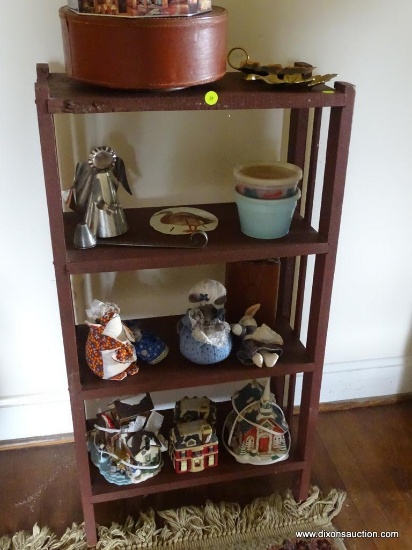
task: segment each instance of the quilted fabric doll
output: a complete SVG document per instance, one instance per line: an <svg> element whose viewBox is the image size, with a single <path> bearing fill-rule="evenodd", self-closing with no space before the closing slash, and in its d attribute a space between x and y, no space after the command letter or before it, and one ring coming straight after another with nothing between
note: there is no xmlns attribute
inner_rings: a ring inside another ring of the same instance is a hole
<svg viewBox="0 0 412 550"><path fill-rule="evenodd" d="M120 309L116 304L110 303L105 303L95 300L91 303L91 308L86 313L90 318L97 319L97 323L86 322L90 329L86 344L86 360L88 365L95 374L104 379L117 380L122 380L128 375L135 375L139 370L136 364L136 353L134 345L134 338L132 333L122 322L119 315Z"/></svg>
<svg viewBox="0 0 412 550"><path fill-rule="evenodd" d="M230 331L230 326L225 320L225 310L223 306L226 300L226 288L217 280L206 279L201 281L191 289L189 296L189 302L196 304L195 307L190 308L179 322L177 328L180 340L180 351L187 358L197 364L212 364L224 360L230 353L232 345Z"/></svg>

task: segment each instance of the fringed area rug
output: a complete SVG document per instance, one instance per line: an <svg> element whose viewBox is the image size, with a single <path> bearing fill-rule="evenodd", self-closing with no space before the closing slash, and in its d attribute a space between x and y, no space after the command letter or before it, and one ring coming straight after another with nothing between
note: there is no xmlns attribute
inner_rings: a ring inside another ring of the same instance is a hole
<svg viewBox="0 0 412 550"><path fill-rule="evenodd" d="M330 521L340 512L346 495L342 491L334 490L324 497L317 488L313 487L307 500L302 503L297 503L289 491L283 496L276 494L268 497L256 499L244 507L234 503L224 503L214 504L208 500L202 507L182 507L174 510L142 512L137 520L129 519L122 525L113 523L110 527L99 526L96 550L138 550L142 549L161 550L194 550L201 549L226 550L345 550L343 543L338 537ZM83 524L79 525L74 524L59 538L47 527L34 526L32 533L21 531L10 537L4 536L0 537L0 550L87 550L87 545Z"/></svg>

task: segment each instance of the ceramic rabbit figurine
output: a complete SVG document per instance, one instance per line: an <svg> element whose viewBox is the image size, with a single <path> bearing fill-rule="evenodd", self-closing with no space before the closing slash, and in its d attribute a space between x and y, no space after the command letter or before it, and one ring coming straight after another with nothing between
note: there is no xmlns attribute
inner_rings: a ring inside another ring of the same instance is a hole
<svg viewBox="0 0 412 550"><path fill-rule="evenodd" d="M224 360L229 355L232 345L230 331L230 326L225 320L225 310L223 306L226 300L226 288L217 280L206 279L201 281L190 290L189 297L190 302L196 304L195 307L189 309L179 322L177 328L180 339L180 351L187 358L197 364L212 364Z"/></svg>
<svg viewBox="0 0 412 550"><path fill-rule="evenodd" d="M256 313L260 308L260 304L255 304L247 309L244 316L240 319L238 323L231 325L232 332L237 336L241 338L241 343L236 355L242 363L249 364L253 363L259 367L265 366L270 367L274 367L282 352L281 345L284 343L282 337L265 324L258 326L254 317Z"/></svg>

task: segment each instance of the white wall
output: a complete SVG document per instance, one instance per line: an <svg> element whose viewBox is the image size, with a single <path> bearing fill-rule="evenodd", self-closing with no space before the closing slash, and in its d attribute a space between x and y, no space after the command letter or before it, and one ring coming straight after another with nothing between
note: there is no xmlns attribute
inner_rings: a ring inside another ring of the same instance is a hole
<svg viewBox="0 0 412 550"><path fill-rule="evenodd" d="M411 392L412 255L410 251L412 188L410 165L412 106L409 96L412 85L412 73L407 69L412 5L408 0L400 0L395 7L381 0L334 2L327 0L258 0L253 3L225 0L217 2L230 11L229 47L243 46L255 60L286 64L299 59L313 63L319 73L339 72L339 79L358 85L349 167L328 340L322 400L326 401ZM0 440L71 432L71 424L51 250L33 89L36 62L49 62L52 70L63 71L63 58L58 10L61 0L39 0L10 8L0 20L3 76L0 89L2 170L1 249L0 291L3 310L0 335ZM280 142L270 129L279 122L274 115L236 112L230 113L140 114L137 119L118 115L70 122L76 138L60 148L64 185L69 187L75 162L83 159L92 145L107 143L118 147L129 169L134 195L130 202L137 205L229 200L231 193L230 167L244 157L267 157L273 149L280 154ZM135 291L133 308L143 315L162 311L180 313L186 306L185 289L202 274L195 269L188 270L185 285L178 285L179 277L173 269L156 277L163 299L154 304L137 296L153 284L147 274L121 274ZM130 313L129 296L113 288L111 277L87 281L95 297L118 301L124 313ZM77 282L80 319L89 295L81 281ZM211 135L202 148L196 147L196 128L206 126L203 135ZM70 127L62 120L58 130L67 141ZM219 276L222 267L212 266L208 272ZM192 162L177 159L183 149ZM167 292L172 287L176 298L172 301ZM226 135L238 137L229 143Z"/></svg>

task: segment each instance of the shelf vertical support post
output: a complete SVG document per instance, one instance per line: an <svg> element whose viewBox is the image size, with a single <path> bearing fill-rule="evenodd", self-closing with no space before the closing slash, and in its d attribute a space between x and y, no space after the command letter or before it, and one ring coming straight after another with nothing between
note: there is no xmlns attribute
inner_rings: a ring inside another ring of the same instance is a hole
<svg viewBox="0 0 412 550"><path fill-rule="evenodd" d="M319 225L319 234L329 242L328 254L317 255L315 262L307 340L307 349L315 364L315 371L303 374L302 393L300 409L297 448L298 455L306 462L296 491L297 500L306 500L309 488L314 447L316 424L318 414L322 375L334 275L342 210L355 95L355 87L345 83L335 83L336 90L346 95L347 101L345 107L331 107L326 154L326 158Z"/></svg>
<svg viewBox="0 0 412 550"><path fill-rule="evenodd" d="M305 165L307 142L307 136L309 120L309 113L308 109L291 109L290 114L287 161L298 166L303 170ZM279 308L280 314L290 322L292 315L293 301L294 276L296 265L296 259L291 257L281 259L281 266L279 296ZM289 423L292 421L293 407L296 379L296 375L290 375L287 386L286 418ZM286 389L286 377L276 378L274 382L278 394L282 395Z"/></svg>
<svg viewBox="0 0 412 550"><path fill-rule="evenodd" d="M48 211L58 300L62 330L66 365L75 438L75 449L78 468L80 489L86 534L89 545L94 546L97 542L96 526L94 508L90 500L92 494L89 471L89 463L86 438L86 424L84 414L80 414L84 406L77 396L79 392L78 381L74 373L78 360L76 343L75 322L70 275L66 269L66 251L61 191L57 149L55 133L54 115L48 111L49 86L48 82L49 74L49 68L47 64L37 64L37 81L35 85L35 97L37 112Z"/></svg>
<svg viewBox="0 0 412 550"><path fill-rule="evenodd" d="M307 138L307 133L309 121L309 113L308 109L291 109L289 131L288 150L287 161L298 166L303 170L305 165ZM285 258L282 260L280 305L282 316L289 320L292 313L292 303L295 263L295 258Z"/></svg>

